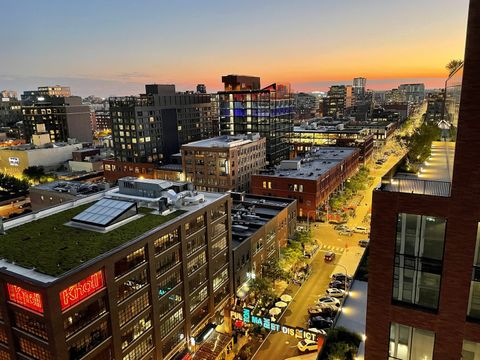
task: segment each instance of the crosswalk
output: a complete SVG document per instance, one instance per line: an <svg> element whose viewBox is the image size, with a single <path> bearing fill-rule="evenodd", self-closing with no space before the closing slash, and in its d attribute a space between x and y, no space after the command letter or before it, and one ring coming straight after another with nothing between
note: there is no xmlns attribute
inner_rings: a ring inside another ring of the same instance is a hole
<svg viewBox="0 0 480 360"><path fill-rule="evenodd" d="M327 251L332 251L336 253L343 253L345 250L345 248L343 247L334 246L330 245L321 244L320 246L320 250Z"/></svg>

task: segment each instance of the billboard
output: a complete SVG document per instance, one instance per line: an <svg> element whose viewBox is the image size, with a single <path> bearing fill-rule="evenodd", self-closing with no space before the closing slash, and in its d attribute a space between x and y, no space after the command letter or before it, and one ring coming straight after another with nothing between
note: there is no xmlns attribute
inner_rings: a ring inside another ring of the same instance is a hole
<svg viewBox="0 0 480 360"><path fill-rule="evenodd" d="M24 289L21 287L13 284L7 283L7 288L8 292L9 300L21 306L39 313L43 313L43 306L41 294L31 291Z"/></svg>
<svg viewBox="0 0 480 360"><path fill-rule="evenodd" d="M80 302L91 295L97 292L105 287L104 282L104 278L102 269L90 275L84 279L78 282L61 291L59 295L60 297L60 302L62 311L68 309L73 306Z"/></svg>

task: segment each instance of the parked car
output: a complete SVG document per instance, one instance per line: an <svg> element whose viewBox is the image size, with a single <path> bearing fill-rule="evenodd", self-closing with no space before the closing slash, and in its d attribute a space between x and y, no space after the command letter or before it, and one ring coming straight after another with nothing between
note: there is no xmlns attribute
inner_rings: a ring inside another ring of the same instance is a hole
<svg viewBox="0 0 480 360"><path fill-rule="evenodd" d="M351 230L341 230L340 232L339 230L339 235L344 236L352 236L353 234Z"/></svg>
<svg viewBox="0 0 480 360"><path fill-rule="evenodd" d="M354 228L353 231L355 233L368 234L369 232L369 231L366 227L360 226L358 226Z"/></svg>
<svg viewBox="0 0 480 360"><path fill-rule="evenodd" d="M340 301L336 298L328 296L323 297L319 298L318 303L320 304L324 304L333 305L337 307L341 306L340 305Z"/></svg>
<svg viewBox="0 0 480 360"><path fill-rule="evenodd" d="M347 275L343 273L335 273L331 275L331 279L337 281L345 282L345 280L346 280L350 282L354 279L352 277Z"/></svg>
<svg viewBox="0 0 480 360"><path fill-rule="evenodd" d="M311 306L308 308L308 312L310 317L320 316L327 317L334 317L337 311L338 311L338 307L336 305L326 304L316 304L318 305Z"/></svg>
<svg viewBox="0 0 480 360"><path fill-rule="evenodd" d="M299 341L297 345L298 350L301 352L310 352L317 351L318 349L318 345L316 341L304 339L300 341Z"/></svg>
<svg viewBox="0 0 480 360"><path fill-rule="evenodd" d="M324 260L329 262L334 260L336 255L334 252L330 251L329 251L327 252L326 252L324 256Z"/></svg>
<svg viewBox="0 0 480 360"><path fill-rule="evenodd" d="M336 225L334 226L334 230L340 231L343 230L347 230L347 231L349 230L348 226L344 225L346 224L342 224L340 225Z"/></svg>
<svg viewBox="0 0 480 360"><path fill-rule="evenodd" d="M308 325L309 327L313 327L319 329L325 329L330 328L333 324L333 320L332 320L329 318L324 318L320 316L316 316L318 317L313 317L308 320Z"/></svg>
<svg viewBox="0 0 480 360"><path fill-rule="evenodd" d="M325 330L314 328L309 328L308 331L310 331L310 332L318 334L318 335L327 336L327 334Z"/></svg>
<svg viewBox="0 0 480 360"><path fill-rule="evenodd" d="M341 298L345 296L345 290L336 288L330 288L326 290L326 295L332 297L337 298Z"/></svg>
<svg viewBox="0 0 480 360"><path fill-rule="evenodd" d="M362 239L364 240L359 240L358 244L359 244L360 247L365 248L369 245L369 240L367 239Z"/></svg>
<svg viewBox="0 0 480 360"><path fill-rule="evenodd" d="M346 287L346 286L345 282L339 281L334 281L336 280L329 282L329 288L345 289Z"/></svg>

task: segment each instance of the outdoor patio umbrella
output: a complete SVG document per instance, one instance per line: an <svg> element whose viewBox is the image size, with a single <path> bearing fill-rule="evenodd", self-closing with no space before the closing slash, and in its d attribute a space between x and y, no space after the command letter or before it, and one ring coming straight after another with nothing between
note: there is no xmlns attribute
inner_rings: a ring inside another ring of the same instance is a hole
<svg viewBox="0 0 480 360"><path fill-rule="evenodd" d="M281 309L277 307L274 307L269 310L269 314L274 316L279 314L281 313Z"/></svg>
<svg viewBox="0 0 480 360"><path fill-rule="evenodd" d="M278 302L277 303L276 301L275 306L281 308L287 307L288 304L286 302L280 301Z"/></svg>
<svg viewBox="0 0 480 360"><path fill-rule="evenodd" d="M289 294L285 294L281 296L280 299L284 302L288 302L292 301L292 296L288 295Z"/></svg>

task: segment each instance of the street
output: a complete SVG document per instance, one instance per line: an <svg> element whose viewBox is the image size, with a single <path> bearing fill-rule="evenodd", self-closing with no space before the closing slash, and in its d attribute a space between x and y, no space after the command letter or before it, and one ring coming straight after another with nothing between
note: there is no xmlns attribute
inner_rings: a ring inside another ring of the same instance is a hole
<svg viewBox="0 0 480 360"><path fill-rule="evenodd" d="M299 289L291 303L279 322L286 325L307 328L308 312L308 307L314 304L317 299L324 295L329 283L331 274L335 272L345 272L345 267L349 275L354 273L363 254L364 249L358 246L358 240L369 238L367 234L355 234L351 236L341 236L333 229L333 225L326 223L310 223L310 227L313 237L321 247L312 261L312 274ZM259 360L285 359L300 354L296 347L298 340L282 333L270 333L252 359ZM356 216L349 219L347 225L351 228L362 225L368 228L369 224L362 224L363 219L371 212L372 196L373 190L381 180L382 176L403 156L403 152L398 152L398 155L391 154L382 166L370 165L370 174L374 179L373 183L364 192L364 197L356 210ZM335 264L324 262L324 255L326 251L334 251L336 255Z"/></svg>

